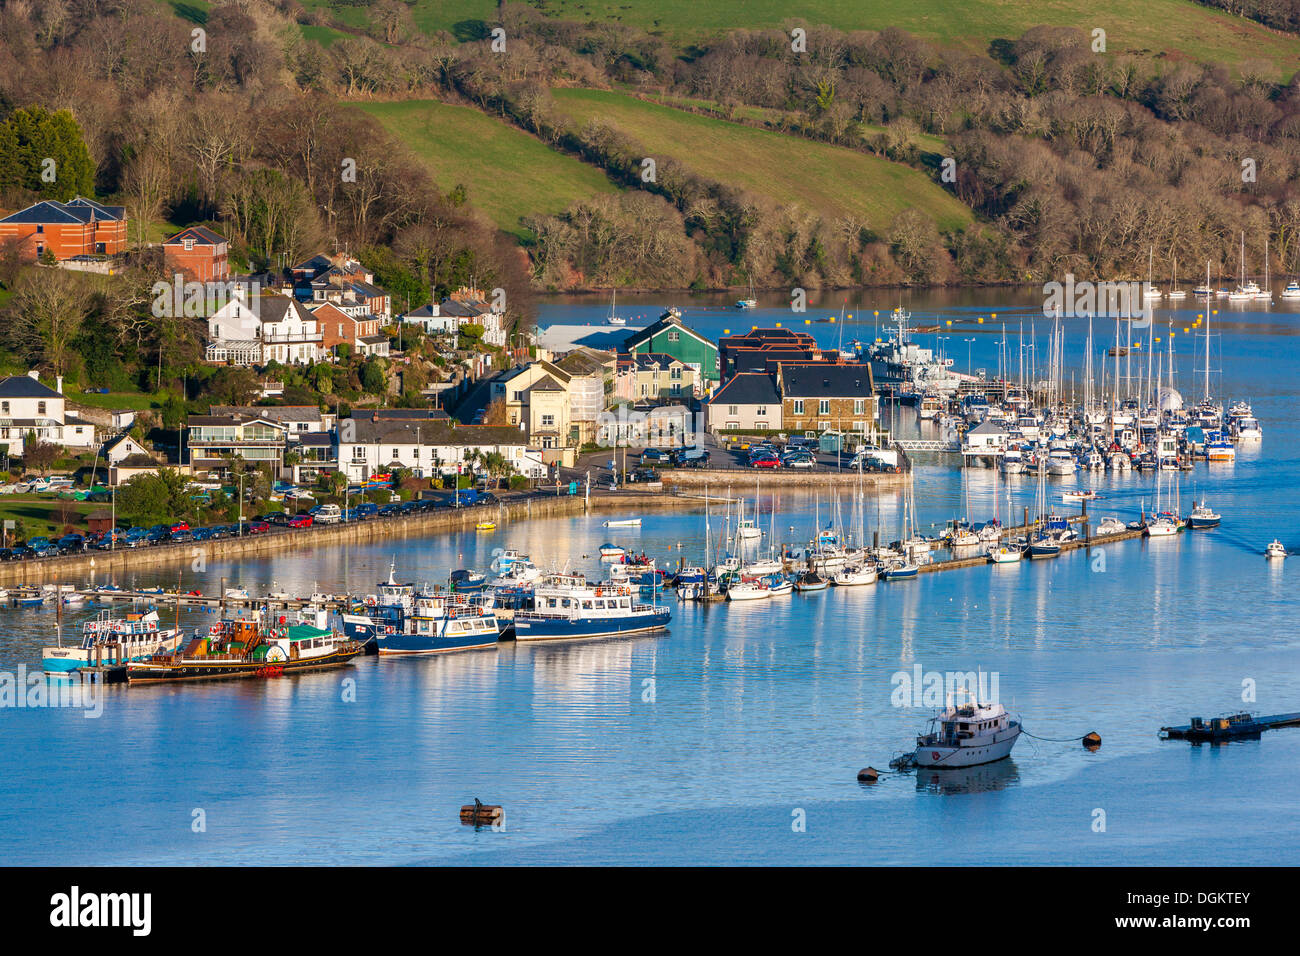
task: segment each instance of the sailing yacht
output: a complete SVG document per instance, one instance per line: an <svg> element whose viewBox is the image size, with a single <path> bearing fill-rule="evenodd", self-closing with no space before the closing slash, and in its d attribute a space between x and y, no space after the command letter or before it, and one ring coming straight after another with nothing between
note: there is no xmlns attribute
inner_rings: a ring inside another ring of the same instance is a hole
<svg viewBox="0 0 1300 956"><path fill-rule="evenodd" d="M749 298L738 299L735 305L737 309L744 310L749 310L757 308L757 301L754 295L752 280L749 280Z"/></svg>
<svg viewBox="0 0 1300 956"><path fill-rule="evenodd" d="M1177 285L1177 261L1175 257L1173 261L1171 287L1170 291L1167 293L1167 297L1172 300L1177 300L1186 298L1187 294L1185 290L1179 289Z"/></svg>
<svg viewBox="0 0 1300 956"><path fill-rule="evenodd" d="M1237 288L1228 294L1229 301L1238 301L1254 299L1261 290L1253 280L1247 280L1245 275L1244 252L1244 230L1241 234L1240 255L1240 280Z"/></svg>
<svg viewBox="0 0 1300 956"><path fill-rule="evenodd" d="M625 318L617 315L615 310L616 300L616 290L611 289L611 307L610 312L606 319L606 324L612 326L626 326L627 322Z"/></svg>
<svg viewBox="0 0 1300 956"><path fill-rule="evenodd" d="M1256 286L1255 299L1271 301L1272 294L1271 293L1269 251L1269 241L1266 235L1265 246L1265 275L1263 289Z"/></svg>

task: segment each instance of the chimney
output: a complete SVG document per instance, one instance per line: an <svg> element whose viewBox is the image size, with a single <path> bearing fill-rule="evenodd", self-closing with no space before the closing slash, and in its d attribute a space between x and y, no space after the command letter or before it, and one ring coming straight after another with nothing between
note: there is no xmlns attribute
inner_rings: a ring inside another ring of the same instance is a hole
<svg viewBox="0 0 1300 956"><path fill-rule="evenodd" d="M56 390L59 394L63 394L63 376L59 375L60 376L56 376Z"/></svg>
<svg viewBox="0 0 1300 956"><path fill-rule="evenodd" d="M39 370L33 369L27 373L30 378L35 381L39 381Z"/></svg>

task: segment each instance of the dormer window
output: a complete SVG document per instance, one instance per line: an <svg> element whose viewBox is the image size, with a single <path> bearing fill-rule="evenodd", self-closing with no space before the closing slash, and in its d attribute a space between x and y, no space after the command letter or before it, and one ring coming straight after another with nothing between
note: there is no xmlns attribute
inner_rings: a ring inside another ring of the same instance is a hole
<svg viewBox="0 0 1300 956"><path fill-rule="evenodd" d="M194 238L185 238L183 241L183 246L186 251L192 251L194 246Z"/></svg>

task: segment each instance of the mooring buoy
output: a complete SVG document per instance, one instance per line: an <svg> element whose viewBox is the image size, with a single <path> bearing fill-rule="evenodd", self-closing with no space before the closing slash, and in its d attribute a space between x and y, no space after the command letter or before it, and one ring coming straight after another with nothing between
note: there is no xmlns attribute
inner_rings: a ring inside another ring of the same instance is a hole
<svg viewBox="0 0 1300 956"><path fill-rule="evenodd" d="M504 811L502 806L484 804L476 797L474 803L470 805L463 805L460 809L460 820L462 824L478 826L495 824L504 819Z"/></svg>
<svg viewBox="0 0 1300 956"><path fill-rule="evenodd" d="M1101 747L1101 737L1095 732L1091 732L1083 737L1082 741L1084 748L1090 751L1095 751Z"/></svg>
<svg viewBox="0 0 1300 956"><path fill-rule="evenodd" d="M859 782L868 783L873 783L877 782L879 775L878 771L871 767L867 767L859 771L857 778Z"/></svg>

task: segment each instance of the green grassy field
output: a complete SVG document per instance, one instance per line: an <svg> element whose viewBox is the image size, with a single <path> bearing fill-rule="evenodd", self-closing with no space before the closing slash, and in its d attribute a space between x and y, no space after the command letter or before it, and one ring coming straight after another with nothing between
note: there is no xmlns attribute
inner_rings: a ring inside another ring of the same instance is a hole
<svg viewBox="0 0 1300 956"><path fill-rule="evenodd" d="M1095 27L1106 30L1108 52L1166 52L1176 58L1209 59L1234 64L1246 59L1270 58L1288 78L1300 62L1300 38L1277 33L1253 22L1209 9L1190 0L930 0L807 0L795 9L785 0L656 0L548 0L546 11L559 19L622 23L652 30L680 43L737 28L773 28L788 25L827 25L843 30L865 30L896 26L924 39L983 53L994 38L1013 39L1035 25L1075 26L1090 34ZM442 30L465 39L471 21L495 22L496 0L415 0L412 17L420 28L430 33ZM331 7L328 0L304 0L307 8L320 9L354 26L365 23L365 10L358 7Z"/></svg>
<svg viewBox="0 0 1300 956"><path fill-rule="evenodd" d="M467 188L470 204L488 215L500 229L520 237L526 236L520 218L540 213L558 213L580 198L617 189L600 170L554 151L526 133L475 110L431 101L359 104L405 142L425 162L442 190L446 191L461 183Z"/></svg>
<svg viewBox="0 0 1300 956"><path fill-rule="evenodd" d="M650 156L670 157L705 176L766 197L777 204L809 207L831 218L850 212L864 219L875 229L882 229L904 208L915 207L925 211L944 229L958 228L972 220L970 210L921 171L862 153L666 107L615 92L569 89L554 91L558 107L578 123L598 118L646 147Z"/></svg>
<svg viewBox="0 0 1300 956"><path fill-rule="evenodd" d="M86 532L86 516L106 506L101 503L67 500L49 496L31 495L0 495L0 520L15 520L21 522L22 538L27 539L37 536L61 536L64 532L65 522L58 520L61 514L72 519L65 524L80 532ZM15 544L15 532L10 532L9 543Z"/></svg>

